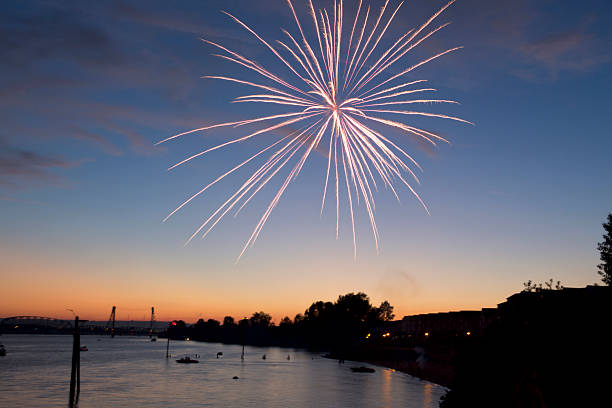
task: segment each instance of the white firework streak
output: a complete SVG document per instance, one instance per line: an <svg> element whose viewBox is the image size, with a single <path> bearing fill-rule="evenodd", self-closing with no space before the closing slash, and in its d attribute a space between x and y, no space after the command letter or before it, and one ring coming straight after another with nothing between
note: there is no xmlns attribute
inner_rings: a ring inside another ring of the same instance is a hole
<svg viewBox="0 0 612 408"><path fill-rule="evenodd" d="M351 221L354 253L356 258L355 204L362 200L369 218L377 252L379 247L379 234L375 219L374 191L378 188L376 177L400 200L393 182L400 179L429 214L427 207L404 174L418 184L419 180L406 161L421 170L420 166L408 153L370 126L374 123L400 130L436 146L438 141L449 142L436 133L388 117L413 115L446 119L472 124L466 120L452 116L415 110L404 110L406 105L431 104L457 104L454 100L423 98L409 100L410 95L436 91L432 88L418 87L427 80L404 81L406 75L425 64L461 48L455 47L442 51L391 76L386 76L390 67L396 66L403 57L425 40L449 24L431 27L434 20L456 0L451 0L419 27L403 34L388 48L380 51L377 60L370 59L403 3L387 13L388 0L384 3L377 16L360 0L348 38L343 41L343 0L334 0L333 14L324 9L315 10L311 0L308 5L316 38L314 42L308 40L291 0L287 1L299 33L297 38L284 29L287 40L278 42L276 47L266 41L243 21L228 13L223 12L250 33L282 63L294 76L293 80L285 79L254 61L212 41L201 39L221 52L215 56L239 65L264 77L268 84L226 76L204 76L204 78L235 83L258 89L260 93L244 95L234 99L238 103L263 103L292 107L296 111L206 126L177 134L162 140L157 145L188 134L224 127L239 127L252 124L264 124L263 128L192 155L170 167L174 168L212 151L293 125L302 126L227 171L186 200L167 216L164 221L215 184L261 155L272 150L271 156L191 235L186 244L201 232L203 238L233 209L238 213L271 179L293 159L297 160L256 226L237 258L236 263L257 239L272 211L276 207L290 182L297 177L310 155L327 135L328 157L321 207L321 215L326 201L331 171L335 177L336 215L336 239L339 235L340 191L345 188ZM375 22L368 27L368 19Z"/></svg>

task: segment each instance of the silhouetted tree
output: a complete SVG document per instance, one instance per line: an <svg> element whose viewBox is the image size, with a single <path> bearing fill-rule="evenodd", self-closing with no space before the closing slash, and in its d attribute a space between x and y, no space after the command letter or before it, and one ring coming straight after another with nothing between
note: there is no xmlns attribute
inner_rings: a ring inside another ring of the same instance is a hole
<svg viewBox="0 0 612 408"><path fill-rule="evenodd" d="M379 320L384 322L393 320L395 316L393 312L394 308L390 305L388 301L383 301L379 307L377 309L377 316Z"/></svg>
<svg viewBox="0 0 612 408"><path fill-rule="evenodd" d="M536 284L530 280L523 283L524 288L523 288L522 292L539 292L545 290L560 290L564 288L564 287L559 280L555 284L552 278L542 283Z"/></svg>
<svg viewBox="0 0 612 408"><path fill-rule="evenodd" d="M264 327L269 327L272 319L270 315L262 311L258 312L256 312L251 316L250 321L252 326Z"/></svg>
<svg viewBox="0 0 612 408"><path fill-rule="evenodd" d="M605 231L603 236L604 240L598 244L597 248L600 253L600 260L603 262L597 266L598 270L598 274L602 276L602 280L607 286L612 286L612 212L607 217L607 223L603 223L602 225Z"/></svg>
<svg viewBox="0 0 612 408"><path fill-rule="evenodd" d="M180 339L184 338L187 334L187 327L186 323L182 320L175 320L171 322L171 323L167 333L170 338L175 339Z"/></svg>
<svg viewBox="0 0 612 408"><path fill-rule="evenodd" d="M333 319L333 308L334 306L332 302L317 301L312 304L304 313L304 319L311 322L316 321L325 321Z"/></svg>
<svg viewBox="0 0 612 408"><path fill-rule="evenodd" d="M230 316L225 316L222 326L218 320L200 318L196 323L188 327L181 321L176 321L169 331L173 338L190 338L201 341L209 341L240 344L265 345L282 345L296 347L307 347L315 349L343 353L347 350L360 347L367 332L381 328L381 324L394 318L393 307L386 301L382 302L379 307L372 306L369 297L363 292L340 295L335 302L323 301L315 301L303 314L298 314L292 319L286 316L275 326L270 315L262 311L253 313L249 318L245 317L237 322Z"/></svg>
<svg viewBox="0 0 612 408"><path fill-rule="evenodd" d="M372 307L370 303L369 298L365 293L359 292L357 294L351 293L344 295L340 295L335 305L338 313L338 317L350 320L365 322L368 315Z"/></svg>
<svg viewBox="0 0 612 408"><path fill-rule="evenodd" d="M284 327L289 327L293 325L293 323L291 319L287 316L286 316L280 321L279 326Z"/></svg>

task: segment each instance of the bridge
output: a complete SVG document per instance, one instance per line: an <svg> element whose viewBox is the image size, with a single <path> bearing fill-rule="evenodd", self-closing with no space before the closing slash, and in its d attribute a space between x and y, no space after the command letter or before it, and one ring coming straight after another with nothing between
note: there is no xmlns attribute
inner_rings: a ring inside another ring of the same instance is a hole
<svg viewBox="0 0 612 408"><path fill-rule="evenodd" d="M0 318L0 334L72 334L74 326L74 320L69 320L43 316L23 315ZM79 326L79 330L82 335L88 334L105 335L133 336L156 335L164 331L168 324L164 322L152 322L117 321L116 326L114 322L96 321L82 322Z"/></svg>
<svg viewBox="0 0 612 408"><path fill-rule="evenodd" d="M24 315L22 316L13 316L0 319L0 333L35 333L39 332L46 333L70 333L74 326L74 322L71 320L52 318L53 317L35 316Z"/></svg>

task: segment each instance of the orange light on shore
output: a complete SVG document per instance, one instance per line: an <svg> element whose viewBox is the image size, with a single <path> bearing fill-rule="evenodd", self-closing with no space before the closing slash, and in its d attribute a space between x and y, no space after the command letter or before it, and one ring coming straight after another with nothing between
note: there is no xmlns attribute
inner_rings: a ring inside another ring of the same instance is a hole
<svg viewBox="0 0 612 408"><path fill-rule="evenodd" d="M429 332L425 332L424 334L427 338L429 336Z"/></svg>
<svg viewBox="0 0 612 408"><path fill-rule="evenodd" d="M467 336L470 336L471 334L470 330L469 332L468 330L466 333Z"/></svg>

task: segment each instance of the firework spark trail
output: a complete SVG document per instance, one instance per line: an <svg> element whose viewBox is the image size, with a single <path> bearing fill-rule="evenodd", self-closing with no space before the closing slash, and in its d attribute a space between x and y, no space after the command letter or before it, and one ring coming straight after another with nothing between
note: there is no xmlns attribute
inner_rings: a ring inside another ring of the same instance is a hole
<svg viewBox="0 0 612 408"><path fill-rule="evenodd" d="M357 238L354 207L363 201L370 223L377 251L379 244L379 231L376 223L374 194L378 189L377 178L400 200L393 181L399 180L405 185L429 214L427 207L410 182L402 176L407 173L418 184L419 179L407 162L422 171L420 166L407 152L368 124L374 123L402 131L436 146L439 141L449 143L445 138L433 132L390 118L394 116L418 116L445 119L472 124L466 120L445 114L403 109L407 105L424 105L457 104L454 100L430 98L407 99L413 94L437 91L433 88L412 88L427 80L404 81L403 77L425 64L463 47L455 47L442 51L382 80L377 80L421 43L447 26L443 24L427 31L429 26L456 0L450 1L417 28L407 31L384 50L376 51L403 3L388 8L389 0L375 13L360 0L348 36L343 37L344 0L334 0L332 14L325 9L316 10L311 0L307 4L316 36L312 46L291 0L286 0L300 35L295 36L286 30L282 30L288 41L276 40L277 49L240 19L228 13L222 12L256 38L298 81L283 78L255 61L212 41L201 39L221 53L213 55L247 69L274 85L233 77L208 75L203 78L235 83L258 89L260 93L243 95L234 99L233 103L258 103L278 105L294 111L247 119L210 125L176 134L158 142L163 143L189 134L215 129L263 124L263 128L196 153L171 166L169 170L215 150L299 123L301 128L274 142L227 171L183 202L166 217L164 221L211 187L253 160L274 148L270 157L192 234L187 243L204 230L203 238L234 208L236 216L293 158L298 158L246 242L236 261L255 243L267 221L291 182L296 179L311 154L328 134L328 153L321 206L321 215L324 210L331 172L335 179L336 223L336 239L339 235L340 201L340 183L345 185L351 222L354 253L356 257ZM380 54L372 63L369 59L375 54ZM288 53L285 58L280 51Z"/></svg>

